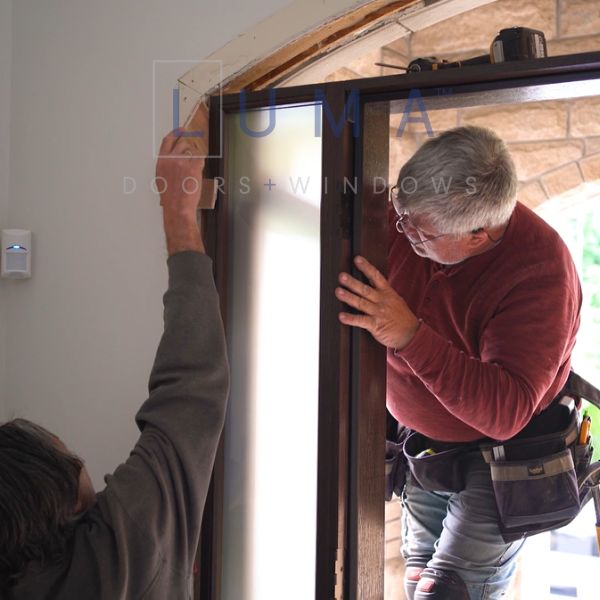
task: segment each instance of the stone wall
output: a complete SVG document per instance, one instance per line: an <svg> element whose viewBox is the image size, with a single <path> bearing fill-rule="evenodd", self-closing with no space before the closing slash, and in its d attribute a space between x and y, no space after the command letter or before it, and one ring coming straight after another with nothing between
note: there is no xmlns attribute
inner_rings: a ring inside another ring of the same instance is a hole
<svg viewBox="0 0 600 600"><path fill-rule="evenodd" d="M458 109L429 110L428 115L434 135L456 126L471 124L492 128L507 144L515 163L519 180L519 200L533 208L588 181L600 180L600 96L569 100L481 106ZM414 58L430 56L450 60L464 59L488 53L491 42L501 28L524 26L544 31L550 56L600 50L600 0L498 0L446 20L373 51L329 76L327 81L396 74L397 70L376 66L375 61L405 66ZM399 501L386 504L386 600L400 600L403 596L402 585L403 565L399 553L401 538ZM402 116L401 112L390 117L390 183L396 181L400 167L428 137L423 123L409 123L400 137L398 131Z"/></svg>
<svg viewBox="0 0 600 600"><path fill-rule="evenodd" d="M521 104L432 111L428 113L434 134L456 126L472 124L493 128L507 143L516 165L520 184L519 199L530 207L535 207L552 197L574 188L583 182L600 179L600 97L565 101L532 102ZM436 24L371 52L329 76L328 80L348 79L397 73L392 69L375 66L375 61L405 66L415 57L435 56L439 59L456 60L486 54L493 39L500 29L513 26L526 26L544 31L550 56L600 50L600 2L596 0L535 0L525 3L520 0L499 0ZM392 115L390 126L390 181L395 182L401 166L428 137L422 123L409 124L399 138L397 134L402 114Z"/></svg>
<svg viewBox="0 0 600 600"><path fill-rule="evenodd" d="M585 181L600 180L600 97L573 100L536 102L521 104L432 111L428 113L434 134L456 126L472 124L491 128L506 142L515 164L519 181L519 200L533 208L548 200L576 187ZM422 123L408 125L401 136L396 135L403 115L398 114L391 117L392 134L390 140L390 181L395 181L401 166L428 137Z"/></svg>

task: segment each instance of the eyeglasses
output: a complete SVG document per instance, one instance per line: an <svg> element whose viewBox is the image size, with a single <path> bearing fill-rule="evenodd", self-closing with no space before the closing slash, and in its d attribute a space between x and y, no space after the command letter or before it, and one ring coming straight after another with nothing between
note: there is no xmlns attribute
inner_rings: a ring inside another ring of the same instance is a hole
<svg viewBox="0 0 600 600"><path fill-rule="evenodd" d="M451 234L448 233L444 233L432 236L427 236L413 224L410 220L409 214L406 212L402 212L396 221L395 225L398 232L406 236L407 239L411 245L415 246L429 242ZM417 241L411 236L411 232L417 234L421 239Z"/></svg>

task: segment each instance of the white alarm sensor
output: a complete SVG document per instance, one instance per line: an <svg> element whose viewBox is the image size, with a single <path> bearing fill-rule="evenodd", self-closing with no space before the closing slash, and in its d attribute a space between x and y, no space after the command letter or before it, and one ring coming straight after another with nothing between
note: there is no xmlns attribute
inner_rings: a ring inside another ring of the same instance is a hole
<svg viewBox="0 0 600 600"><path fill-rule="evenodd" d="M2 230L1 242L2 246L1 261L1 273L2 277L15 279L20 278L27 278L31 277L31 244L32 236L31 231L18 229Z"/></svg>

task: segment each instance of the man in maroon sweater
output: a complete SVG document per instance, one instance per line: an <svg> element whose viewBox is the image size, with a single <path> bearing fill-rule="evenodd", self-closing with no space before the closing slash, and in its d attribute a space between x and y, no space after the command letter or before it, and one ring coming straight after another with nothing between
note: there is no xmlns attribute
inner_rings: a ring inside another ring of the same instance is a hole
<svg viewBox="0 0 600 600"><path fill-rule="evenodd" d="M566 381L580 316L581 288L568 250L556 232L516 199L517 182L514 165L503 142L489 129L470 126L453 129L427 141L402 168L392 195L388 280L362 257L355 257L356 267L369 279L369 286L342 272L337 297L363 314L340 313L341 322L366 329L388 349L387 407L397 421L437 442L470 442L485 438L505 440L515 435L552 402ZM505 543L500 533L489 468L475 449L464 463L465 487L461 492L430 492L416 485L409 474L403 495L404 554L407 564L405 587L408 598L479 599L503 598L514 570L516 555L523 542Z"/></svg>

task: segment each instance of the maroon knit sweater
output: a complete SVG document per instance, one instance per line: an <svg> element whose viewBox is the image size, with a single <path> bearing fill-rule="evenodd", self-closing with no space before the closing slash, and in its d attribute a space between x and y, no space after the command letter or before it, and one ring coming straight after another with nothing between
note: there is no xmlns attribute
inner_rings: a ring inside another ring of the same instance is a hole
<svg viewBox="0 0 600 600"><path fill-rule="evenodd" d="M492 249L454 265L442 265L414 254L404 235L399 235L390 219L389 281L422 322L414 338L402 351L388 350L387 406L391 413L401 423L439 441L470 441L486 436L500 440L509 438L521 430L533 416L547 406L560 390L568 376L571 354L580 320L581 290L576 270L567 248L557 233L531 210L518 203L501 242Z"/></svg>

